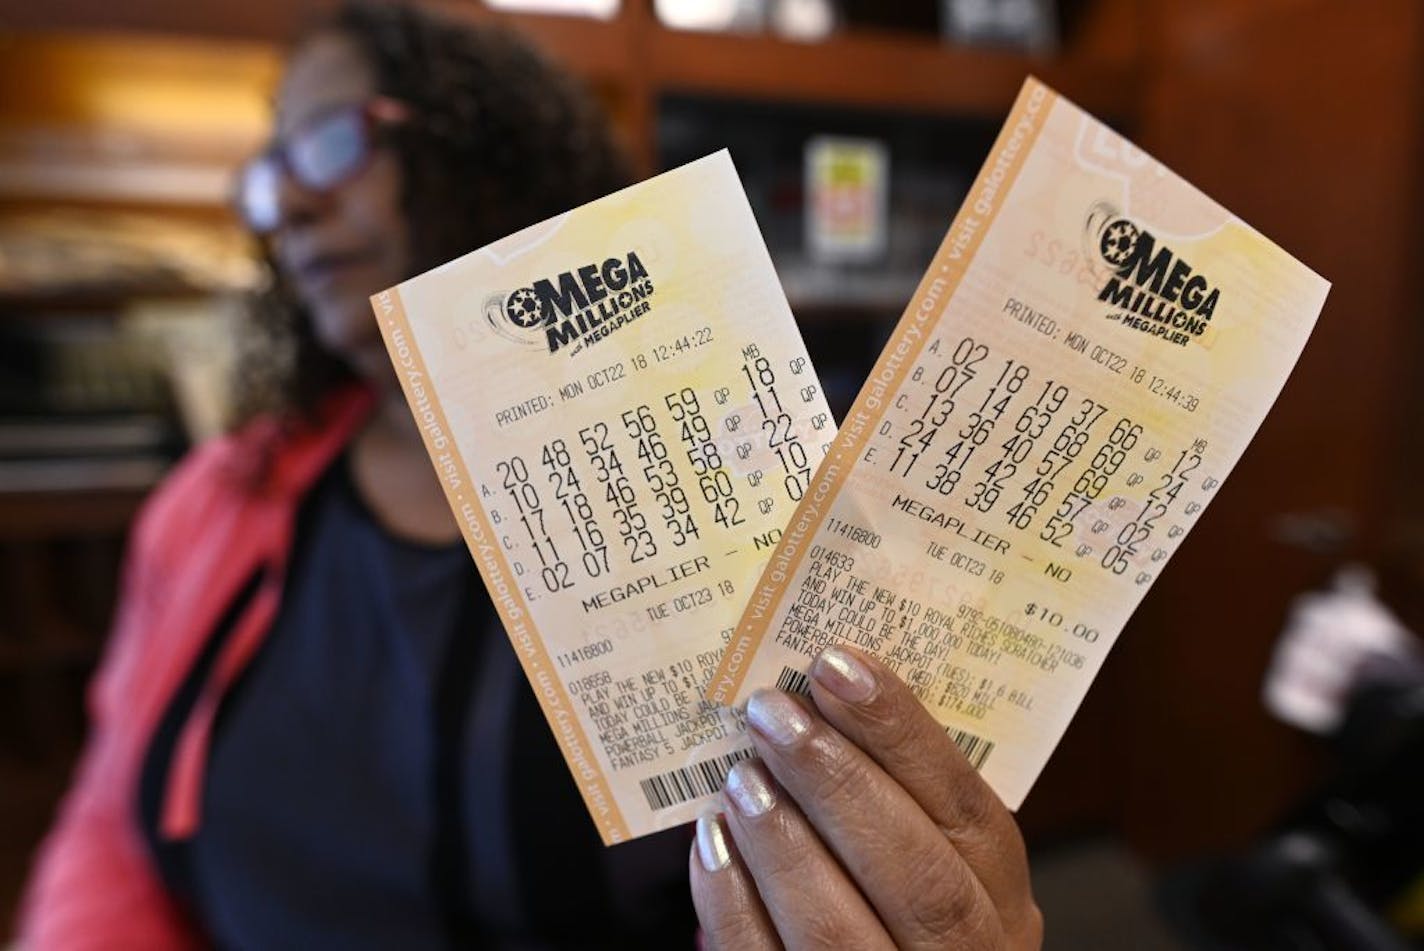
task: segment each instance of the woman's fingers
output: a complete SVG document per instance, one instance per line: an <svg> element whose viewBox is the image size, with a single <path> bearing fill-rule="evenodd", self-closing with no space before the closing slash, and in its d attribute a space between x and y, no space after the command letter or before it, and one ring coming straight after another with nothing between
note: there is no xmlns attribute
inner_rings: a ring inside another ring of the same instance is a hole
<svg viewBox="0 0 1424 951"><path fill-rule="evenodd" d="M737 764L728 777L723 796L727 806L725 820L739 860L749 874L776 934L787 949L890 949L894 945L872 909L790 797L780 788L761 762L750 760Z"/></svg>
<svg viewBox="0 0 1424 951"><path fill-rule="evenodd" d="M836 648L823 653L812 668L814 706L777 691L757 691L746 708L752 737L764 760L739 763L727 780L725 825L701 823L693 863L693 887L698 909L712 947L813 947L1038 948L1042 939L1042 920L1032 898L1022 840L1011 815L903 683L888 669L853 650Z"/></svg>
<svg viewBox="0 0 1424 951"><path fill-rule="evenodd" d="M882 924L899 948L1000 948L1005 942L996 907L972 870L957 853L946 834L911 795L874 760L814 712L783 692L762 689L751 696L746 712L758 750L778 782L791 794L822 840L870 902ZM776 905L762 892L775 918Z"/></svg>
<svg viewBox="0 0 1424 951"><path fill-rule="evenodd" d="M837 647L824 651L812 666L813 696L818 710L837 731L872 759L941 828L994 903L1011 944L1037 947L1041 939L1042 919L1033 901L1023 841L1011 814L938 724L899 678L876 661L849 648Z"/></svg>
<svg viewBox="0 0 1424 951"><path fill-rule="evenodd" d="M777 951L782 945L756 891L755 885L729 837L722 814L710 812L697 819L695 839L690 857L690 878L694 904L703 929L703 944L706 951Z"/></svg>

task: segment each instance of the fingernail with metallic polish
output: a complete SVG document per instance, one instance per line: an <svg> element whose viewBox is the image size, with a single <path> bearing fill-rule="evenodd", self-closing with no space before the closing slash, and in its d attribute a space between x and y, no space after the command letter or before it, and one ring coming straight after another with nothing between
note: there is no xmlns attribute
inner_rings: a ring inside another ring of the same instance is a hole
<svg viewBox="0 0 1424 951"><path fill-rule="evenodd" d="M739 762L728 775L725 787L726 794L734 807L744 816L752 818L765 814L774 807L776 800L770 778L761 764L754 760Z"/></svg>
<svg viewBox="0 0 1424 951"><path fill-rule="evenodd" d="M789 746L806 734L811 729L811 719L805 710L787 694L777 690L761 689L752 694L746 708L747 717L754 727L777 746Z"/></svg>
<svg viewBox="0 0 1424 951"><path fill-rule="evenodd" d="M699 816L696 826L696 841L700 861L706 871L713 872L726 868L731 862L731 854L721 820L721 815L715 811L708 811Z"/></svg>
<svg viewBox="0 0 1424 951"><path fill-rule="evenodd" d="M852 703L862 703L872 698L877 690L877 682L872 672L862 662L849 652L835 646L822 651L813 664L811 674L818 682L841 700Z"/></svg>

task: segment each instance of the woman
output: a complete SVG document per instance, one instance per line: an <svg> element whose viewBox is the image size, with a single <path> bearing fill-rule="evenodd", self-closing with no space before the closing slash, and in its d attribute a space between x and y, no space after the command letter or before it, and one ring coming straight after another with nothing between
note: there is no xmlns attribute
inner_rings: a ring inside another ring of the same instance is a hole
<svg viewBox="0 0 1424 951"><path fill-rule="evenodd" d="M295 49L278 93L274 144L244 171L241 208L268 248L275 278L269 324L286 334L286 350L262 353L246 378L260 412L228 438L194 451L147 506L136 527L113 641L92 692L94 727L72 790L39 859L22 915L22 941L32 947L425 947L452 943L496 947L691 947L696 926L688 900L687 871L706 940L716 947L1036 946L1039 930L1018 832L1006 811L892 674L845 651L818 660L814 707L762 692L748 709L763 762L740 766L729 781L723 816L703 817L690 858L680 830L603 850L473 570L396 383L367 303L367 295L516 229L611 191L627 179L603 122L571 82L506 33L457 27L406 7L349 6Z"/></svg>

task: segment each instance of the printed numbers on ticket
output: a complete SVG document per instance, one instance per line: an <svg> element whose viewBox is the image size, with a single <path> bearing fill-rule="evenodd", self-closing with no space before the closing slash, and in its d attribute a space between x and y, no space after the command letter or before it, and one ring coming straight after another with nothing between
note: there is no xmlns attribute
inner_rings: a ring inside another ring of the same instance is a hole
<svg viewBox="0 0 1424 951"><path fill-rule="evenodd" d="M896 668L1010 807L1020 806L1126 621L1241 455L1278 393L1310 333L1328 290L1328 283L1160 164L1050 90L1030 78L967 198L754 591L707 695L718 702L741 702L755 686L806 684L801 673L821 646L845 642L869 651Z"/></svg>
<svg viewBox="0 0 1424 951"><path fill-rule="evenodd" d="M372 298L395 368L473 556L605 842L612 843L689 821L749 746L738 714L703 699L705 685L764 565L836 433L832 418L730 158L723 151L543 222Z"/></svg>

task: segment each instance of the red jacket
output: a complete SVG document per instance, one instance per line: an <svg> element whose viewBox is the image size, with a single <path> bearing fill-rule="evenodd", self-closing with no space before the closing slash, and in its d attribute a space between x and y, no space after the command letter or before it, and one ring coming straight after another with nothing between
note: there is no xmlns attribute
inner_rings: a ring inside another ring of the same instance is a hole
<svg viewBox="0 0 1424 951"><path fill-rule="evenodd" d="M198 826L209 730L220 699L261 644L275 616L290 554L296 512L304 496L365 420L373 402L368 392L352 389L330 399L317 426L286 434L269 420L193 451L144 506L132 532L117 615L103 662L89 689L91 733L53 830L41 847L20 913L19 941L27 949L165 949L198 946L202 939L164 889L140 830L138 788L142 765L157 725L223 612L253 572L262 571L262 581L232 631L178 739L166 783L160 823L162 834L176 839L192 835ZM254 466L265 456L271 463L258 480Z"/></svg>

